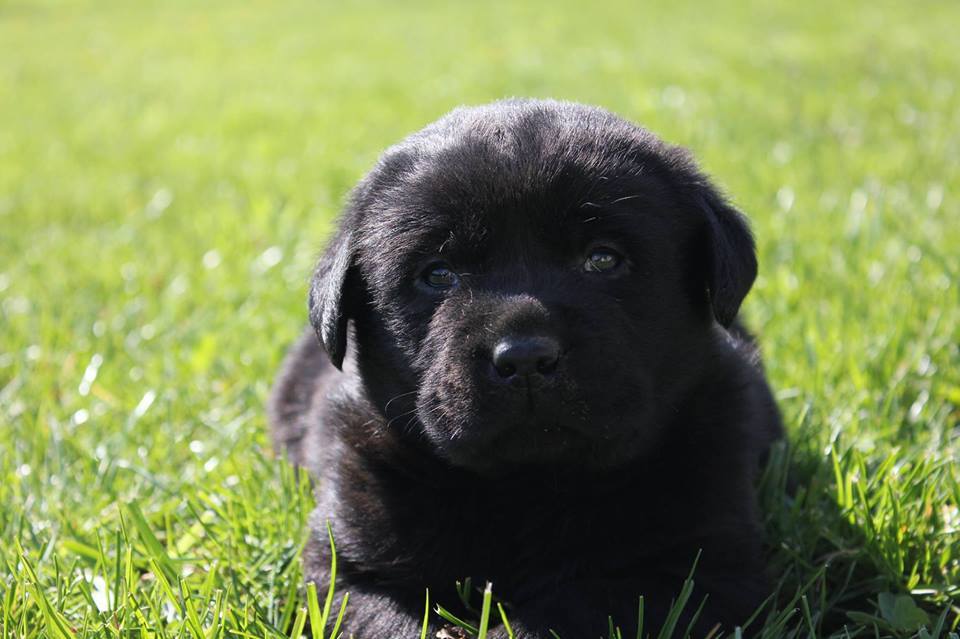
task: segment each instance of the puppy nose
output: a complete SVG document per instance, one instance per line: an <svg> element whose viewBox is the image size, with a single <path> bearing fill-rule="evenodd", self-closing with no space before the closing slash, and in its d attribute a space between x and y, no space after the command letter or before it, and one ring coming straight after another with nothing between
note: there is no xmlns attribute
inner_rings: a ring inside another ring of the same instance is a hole
<svg viewBox="0 0 960 639"><path fill-rule="evenodd" d="M544 336L512 336L503 338L495 346L492 355L492 361L498 375L505 380L518 376L525 376L534 374L547 375L555 371L560 355L560 345L555 339Z"/></svg>

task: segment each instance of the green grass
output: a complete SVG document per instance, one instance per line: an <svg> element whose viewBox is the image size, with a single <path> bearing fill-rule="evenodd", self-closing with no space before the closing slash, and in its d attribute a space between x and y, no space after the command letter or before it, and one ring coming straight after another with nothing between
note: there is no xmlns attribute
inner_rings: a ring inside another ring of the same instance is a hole
<svg viewBox="0 0 960 639"><path fill-rule="evenodd" d="M590 8L553 2L426 3L356 2L0 2L0 639L88 637L275 637L295 635L316 605L301 586L300 554L311 497L292 471L269 455L263 405L284 346L302 329L307 275L345 193L385 146L457 105L513 95L557 97L604 105L688 147L752 217L759 241L761 275L744 311L758 333L794 446L776 457L761 492L774 570L780 582L779 612L758 619L767 637L933 637L960 625L960 202L960 47L956 44L957 2L757 2L718 9L685 0L604 3ZM799 485L793 498L781 489L788 469ZM613 620L624 636L632 638L636 620Z"/></svg>

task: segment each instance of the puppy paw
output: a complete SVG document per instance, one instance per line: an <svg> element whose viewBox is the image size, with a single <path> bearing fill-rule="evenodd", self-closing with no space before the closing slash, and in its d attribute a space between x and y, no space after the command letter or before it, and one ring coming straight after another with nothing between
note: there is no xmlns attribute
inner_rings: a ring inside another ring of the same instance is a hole
<svg viewBox="0 0 960 639"><path fill-rule="evenodd" d="M459 627L447 624L442 627L436 632L435 637L438 639L469 639L470 636L467 631Z"/></svg>

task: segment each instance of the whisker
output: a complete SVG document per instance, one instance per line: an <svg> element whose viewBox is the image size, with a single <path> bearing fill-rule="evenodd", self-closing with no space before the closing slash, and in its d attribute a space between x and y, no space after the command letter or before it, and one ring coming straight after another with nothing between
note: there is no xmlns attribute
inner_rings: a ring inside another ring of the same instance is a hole
<svg viewBox="0 0 960 639"><path fill-rule="evenodd" d="M635 194L633 195L623 196L614 200L610 202L611 205L630 200L635 199L642 197L642 194Z"/></svg>
<svg viewBox="0 0 960 639"><path fill-rule="evenodd" d="M419 391L415 389L411 391L399 394L390 399L384 406L383 411L385 414L389 409L390 405L395 401L407 396L415 394Z"/></svg>
<svg viewBox="0 0 960 639"><path fill-rule="evenodd" d="M417 413L417 409L416 407L392 418L387 422L386 427L389 428L393 425L393 423L402 418L408 416L414 415Z"/></svg>

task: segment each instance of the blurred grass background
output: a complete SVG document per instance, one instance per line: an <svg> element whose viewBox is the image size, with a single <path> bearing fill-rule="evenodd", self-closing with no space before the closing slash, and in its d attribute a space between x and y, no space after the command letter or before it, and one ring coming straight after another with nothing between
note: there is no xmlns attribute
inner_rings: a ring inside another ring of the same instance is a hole
<svg viewBox="0 0 960 639"><path fill-rule="evenodd" d="M298 556L309 499L268 450L263 403L283 350L305 323L305 281L344 195L386 146L454 107L509 96L555 97L605 106L694 151L706 169L751 216L759 242L761 274L744 311L759 336L794 446L765 484L764 503L783 609L796 611L782 627L768 621L768 636L925 636L960 624L960 473L957 469L960 407L960 53L957 2L741 2L718 5L681 0L639 3L491 2L23 2L0 2L0 638L24 637L103 636L146 627L159 636L282 636L302 602ZM784 467L796 475L800 488L791 498L776 486Z"/></svg>

